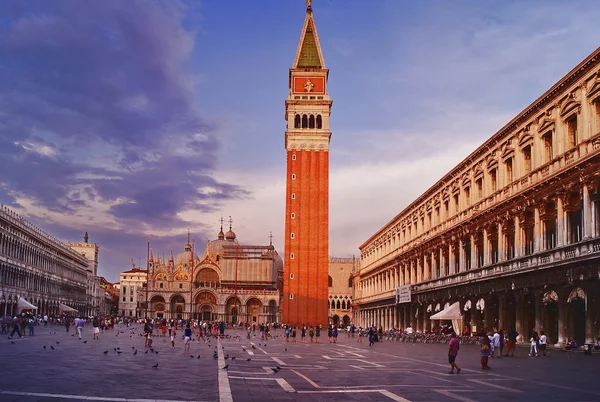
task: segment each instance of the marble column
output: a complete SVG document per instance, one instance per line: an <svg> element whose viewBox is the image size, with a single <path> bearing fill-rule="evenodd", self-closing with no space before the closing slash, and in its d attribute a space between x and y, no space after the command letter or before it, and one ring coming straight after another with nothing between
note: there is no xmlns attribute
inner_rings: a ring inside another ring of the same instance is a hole
<svg viewBox="0 0 600 402"><path fill-rule="evenodd" d="M514 217L514 238L515 242L514 246L515 254L515 258L518 258L523 255L522 233L520 217L518 215Z"/></svg>
<svg viewBox="0 0 600 402"><path fill-rule="evenodd" d="M589 189L588 187L584 182L583 187L583 198L582 215L583 225L582 235L583 239L587 239L591 238L593 234L592 217L592 204L590 198Z"/></svg>
<svg viewBox="0 0 600 402"><path fill-rule="evenodd" d="M535 306L535 329L538 333L538 335L542 329L543 331L543 322L542 318L543 310L543 294L541 293L536 293L534 297Z"/></svg>
<svg viewBox="0 0 600 402"><path fill-rule="evenodd" d="M594 319L597 315L596 312L598 307L596 303L592 302L593 295L589 293L594 292L591 285L590 287L586 288L585 311L586 316L585 323L585 344L596 344L597 340L596 341L595 324Z"/></svg>
<svg viewBox="0 0 600 402"><path fill-rule="evenodd" d="M534 246L533 247L533 251L534 253L538 253L541 249L541 244L542 240L541 235L542 231L541 226L540 216L540 212L538 207L537 206L534 210L534 232L533 237L534 235L533 242Z"/></svg>
<svg viewBox="0 0 600 402"><path fill-rule="evenodd" d="M448 245L448 249L449 269L449 274L456 274L456 267L453 249L453 245L451 241Z"/></svg>
<svg viewBox="0 0 600 402"><path fill-rule="evenodd" d="M516 295L516 318L515 329L519 334L517 338L517 342L523 342L528 335L529 334L525 333L526 329L524 326L524 318L523 314L525 306L524 305L524 298L522 294Z"/></svg>
<svg viewBox="0 0 600 402"><path fill-rule="evenodd" d="M504 295L499 295L498 298L498 325L499 329L506 329L504 321L505 321L506 298L506 296Z"/></svg>
<svg viewBox="0 0 600 402"><path fill-rule="evenodd" d="M567 313L569 306L567 302L568 295L569 293L568 289L562 289L557 291L558 297L558 344L561 345L567 340L567 336L566 332L567 326Z"/></svg>
<svg viewBox="0 0 600 402"><path fill-rule="evenodd" d="M501 262L505 261L506 259L505 241L505 237L503 231L503 225L500 221L497 225L498 235L498 261Z"/></svg>
<svg viewBox="0 0 600 402"><path fill-rule="evenodd" d="M470 238L470 243L471 247L470 252L471 255L466 257L471 259L471 269L473 269L477 268L477 259L476 246L475 235L471 233Z"/></svg>
<svg viewBox="0 0 600 402"><path fill-rule="evenodd" d="M489 232L487 228L483 230L483 265L485 266L490 265L491 261L490 245Z"/></svg>
<svg viewBox="0 0 600 402"><path fill-rule="evenodd" d="M565 237L564 214L565 216L562 196L559 195L556 199L557 212L556 223L557 247L561 247L561 246L565 245Z"/></svg>

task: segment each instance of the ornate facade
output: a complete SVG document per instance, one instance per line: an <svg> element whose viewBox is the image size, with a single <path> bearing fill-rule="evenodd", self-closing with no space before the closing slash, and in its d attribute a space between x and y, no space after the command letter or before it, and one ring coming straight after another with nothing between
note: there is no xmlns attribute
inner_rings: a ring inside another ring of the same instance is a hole
<svg viewBox="0 0 600 402"><path fill-rule="evenodd" d="M148 316L171 319L192 318L200 320L210 320L223 321L230 324L247 323L270 323L279 321L279 309L282 289L278 285L283 274L283 262L272 245L262 246L240 244L230 226L230 230L224 235L222 228L215 240L208 242L206 248L201 256L195 254L189 240L182 253L174 257L172 251L167 261L162 257L150 257L150 278L148 286ZM138 290L137 301L146 300L145 287ZM141 315L145 314L146 304L139 303ZM125 285L122 275L120 283L122 293Z"/></svg>
<svg viewBox="0 0 600 402"><path fill-rule="evenodd" d="M59 304L64 304L86 314L92 313L92 307L86 299L88 261L84 256L72 250L65 244L35 226L3 205L0 209L0 315L17 315L17 301L21 296L38 308L37 313L44 315L60 314Z"/></svg>
<svg viewBox="0 0 600 402"><path fill-rule="evenodd" d="M361 325L381 325L385 328L405 328L410 325L422 332L433 326L429 316L458 300L463 314L463 324L473 331L516 328L526 342L533 330L544 330L551 342L562 342L572 337L580 344L593 341L600 333L598 321L600 289L600 213L599 183L600 161L600 48L574 69L360 246L361 254L360 270L355 276L357 317ZM410 297L396 300L396 294L404 286L410 286Z"/></svg>
<svg viewBox="0 0 600 402"><path fill-rule="evenodd" d="M352 274L354 273L357 262L355 258L329 258L329 276L328 280L329 298L329 313L330 323L337 326L340 325L344 327L348 326L352 321L353 287Z"/></svg>
<svg viewBox="0 0 600 402"><path fill-rule="evenodd" d="M285 103L287 123L285 141L287 156L285 236L285 263L286 271L284 280L283 321L287 323L328 324L328 293L326 284L328 273L329 144L331 135L329 120L332 103L326 88L329 70L325 66L310 3L308 2L304 24L294 63L289 72L289 94Z"/></svg>

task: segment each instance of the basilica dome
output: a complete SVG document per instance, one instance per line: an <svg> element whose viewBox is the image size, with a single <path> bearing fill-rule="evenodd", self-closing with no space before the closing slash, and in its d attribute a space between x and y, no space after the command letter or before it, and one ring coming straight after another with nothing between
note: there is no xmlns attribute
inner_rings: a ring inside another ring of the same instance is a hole
<svg viewBox="0 0 600 402"><path fill-rule="evenodd" d="M187 244L184 251L177 256L175 260L175 265L176 267L180 267L185 266L185 265L190 266L190 262L192 258L192 254L191 247L189 244ZM198 257L195 253L193 258L195 262L197 259L198 261Z"/></svg>

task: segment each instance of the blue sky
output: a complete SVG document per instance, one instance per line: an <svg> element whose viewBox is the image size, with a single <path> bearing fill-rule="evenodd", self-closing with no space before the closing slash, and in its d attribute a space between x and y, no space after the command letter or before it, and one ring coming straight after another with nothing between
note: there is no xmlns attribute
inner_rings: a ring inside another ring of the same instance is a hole
<svg viewBox="0 0 600 402"><path fill-rule="evenodd" d="M79 240L85 230L101 248L99 273L114 281L132 259L144 258L146 237L151 234L154 253L180 252L189 228L200 246L217 235L220 216L232 216L235 230L241 243L266 244L272 230L276 248L282 252L285 173L284 100L287 95L288 70L293 61L305 13L304 0L223 1L118 1L86 2L65 0L57 1L3 1L0 8L0 201L63 240ZM330 71L329 92L333 99L330 180L330 255L342 257L356 255L361 243L600 45L599 1L476 1L314 0L313 9L325 60Z"/></svg>

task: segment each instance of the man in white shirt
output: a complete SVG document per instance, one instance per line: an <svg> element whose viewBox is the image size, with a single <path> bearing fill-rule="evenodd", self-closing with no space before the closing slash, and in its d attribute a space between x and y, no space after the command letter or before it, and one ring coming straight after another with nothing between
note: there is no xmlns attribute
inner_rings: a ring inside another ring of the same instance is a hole
<svg viewBox="0 0 600 402"><path fill-rule="evenodd" d="M500 348L500 336L497 330L498 329L494 329L494 333L491 340L493 345L493 347L491 351L491 357L494 357L494 354L495 350ZM498 357L502 357L501 356L500 352Z"/></svg>
<svg viewBox="0 0 600 402"><path fill-rule="evenodd" d="M539 347L540 351L542 354L542 356L547 356L546 354L547 338L544 332L545 331L540 331L541 335L539 341Z"/></svg>
<svg viewBox="0 0 600 402"><path fill-rule="evenodd" d="M414 331L412 327L409 325L406 329L406 333L410 335L411 333L412 335Z"/></svg>

